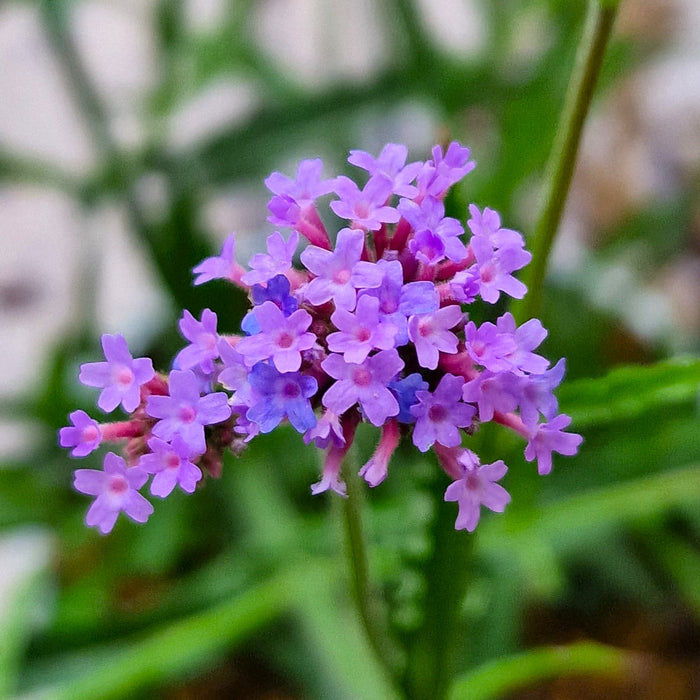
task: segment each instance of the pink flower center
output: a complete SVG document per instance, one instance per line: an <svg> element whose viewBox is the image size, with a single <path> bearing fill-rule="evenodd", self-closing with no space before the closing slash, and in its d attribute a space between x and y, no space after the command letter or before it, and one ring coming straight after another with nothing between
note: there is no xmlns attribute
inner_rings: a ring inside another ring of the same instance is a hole
<svg viewBox="0 0 700 700"><path fill-rule="evenodd" d="M367 369L362 367L354 371L353 380L354 384L361 387L365 387L369 386L372 382L372 377L371 372Z"/></svg>
<svg viewBox="0 0 700 700"><path fill-rule="evenodd" d="M444 406L439 404L435 404L430 407L428 411L428 415L429 419L433 422L440 422L444 421L447 416L447 412Z"/></svg>
<svg viewBox="0 0 700 700"><path fill-rule="evenodd" d="M355 336L358 341L363 343L369 340L371 336L371 332L368 328L364 327L359 327L355 332Z"/></svg>
<svg viewBox="0 0 700 700"><path fill-rule="evenodd" d="M339 284L346 284L350 280L351 276L351 271L348 269L340 269L335 272L333 277L333 281Z"/></svg>
<svg viewBox="0 0 700 700"><path fill-rule="evenodd" d="M486 348L485 344L481 341L476 341L471 344L471 348L473 353L476 357L480 358L484 355Z"/></svg>
<svg viewBox="0 0 700 700"><path fill-rule="evenodd" d="M188 424L192 423L195 419L196 415L196 411L193 407L189 405L185 405L180 407L178 414L179 419L183 423Z"/></svg>
<svg viewBox="0 0 700 700"><path fill-rule="evenodd" d="M175 453L169 453L164 460L166 468L171 469L177 469L180 465L180 457Z"/></svg>
<svg viewBox="0 0 700 700"><path fill-rule="evenodd" d="M490 262L485 264L480 268L479 273L482 282L489 283L493 281L496 275L496 270L494 265Z"/></svg>
<svg viewBox="0 0 700 700"><path fill-rule="evenodd" d="M216 336L210 333L203 333L198 336L197 340L197 344L203 349L208 351L212 351L215 349L217 341Z"/></svg>
<svg viewBox="0 0 700 700"><path fill-rule="evenodd" d="M128 491L128 483L124 477L120 475L112 476L109 485L109 491L114 495L121 495Z"/></svg>
<svg viewBox="0 0 700 700"><path fill-rule="evenodd" d="M467 490L471 491L475 491L479 490L480 486L480 480L478 475L475 471L470 473L466 477L465 482Z"/></svg>
<svg viewBox="0 0 700 700"><path fill-rule="evenodd" d="M134 375L130 368L122 365L117 372L114 378L115 379L115 383L119 385L124 388L131 386L134 380Z"/></svg>
<svg viewBox="0 0 700 700"><path fill-rule="evenodd" d="M433 332L433 327L431 321L426 319L427 320L421 320L418 325L418 334L422 337L426 337L430 336Z"/></svg>
<svg viewBox="0 0 700 700"><path fill-rule="evenodd" d="M81 437L81 442L86 443L94 442L98 437L100 433L99 429L93 425L89 425L82 430Z"/></svg>
<svg viewBox="0 0 700 700"><path fill-rule="evenodd" d="M297 383L292 382L288 382L284 385L282 393L284 397L290 399L297 398L300 394L300 389Z"/></svg>
<svg viewBox="0 0 700 700"><path fill-rule="evenodd" d="M294 337L288 332L284 331L278 336L277 343L278 347L285 349L291 347L294 341Z"/></svg>

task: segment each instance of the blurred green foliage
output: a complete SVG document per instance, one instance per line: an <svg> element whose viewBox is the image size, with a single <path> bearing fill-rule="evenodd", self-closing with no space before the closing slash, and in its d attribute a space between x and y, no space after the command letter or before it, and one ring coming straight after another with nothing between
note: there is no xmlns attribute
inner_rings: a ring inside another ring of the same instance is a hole
<svg viewBox="0 0 700 700"><path fill-rule="evenodd" d="M294 697L387 698L397 693L374 658L348 597L338 503L310 497L308 487L317 477L316 455L290 430L257 438L242 457L228 459L221 481L210 481L191 498L178 493L159 504L146 528L122 521L105 539L82 526L86 500L70 490L72 463L55 445L55 432L82 399L74 382L76 358L98 355L98 338L86 316L80 329L57 346L47 375L30 396L2 410L38 422L43 427L30 455L3 468L0 480L0 528L7 534L32 525L55 536L57 557L50 568L22 585L0 640L0 696L40 690L65 698L153 697L225 664L262 668ZM553 474L542 480L522 457L522 444L503 431L485 429L473 438L485 461L503 458L511 468L505 482L514 499L504 516L485 516L475 535L453 531L454 507L441 501L446 482L431 458L402 447L395 458L389 480L366 498L371 571L389 606L389 628L407 651L406 687L445 685L454 674L464 674L451 691L453 697L493 697L538 678L571 672L622 669L629 660L622 652L585 644L571 647L570 655L506 656L523 650L527 613L541 604L596 611L609 599L648 609L681 609L700 624L700 434L698 418L699 360L664 358L666 347L644 347L628 359L662 362L610 370L607 348L620 322L613 311L596 310L577 284L546 289L547 356L567 356L570 381L559 392L561 407L586 438L579 457L556 462ZM211 251L200 211L210 187L258 181L299 152L331 154L341 163L362 121L415 100L436 110L447 134L469 144L472 110L487 115L495 136L451 205L463 220L467 201L497 208L507 224L518 229L517 198L544 169L583 17L583 2L483 2L489 30L486 53L466 61L445 52L425 29L413 1L393 0L383 4L391 61L370 80L311 90L281 71L256 47L249 30L254 2L229 2L225 21L204 35L188 33L180 1L155 2L154 26L161 75L148 103L149 142L138 152L122 152L110 137L104 111L72 45L67 19L73 4L66 0L39 3L44 26L100 151L102 168L83 182L35 163L0 154L0 178L62 187L88 209L111 197L126 203L133 234L147 251L176 310L214 308L224 329L235 329L246 301L236 292L215 284L193 289L190 269ZM186 97L231 70L251 76L262 89L261 107L246 121L176 155L163 149L158 124ZM689 191L662 209L651 203L610 234L594 256L602 265L640 244L653 248L655 265L676 253L694 205ZM515 77L502 62L522 15L535 5L547 15L549 42L539 59ZM153 221L142 209L134 189L140 176L154 171L164 176L171 205L163 219ZM604 66L601 94L644 57L639 45L617 41ZM149 352L163 367L181 342L173 331L154 342ZM359 457L368 455L376 438L373 430L360 430ZM569 642L573 630L553 630L545 642Z"/></svg>

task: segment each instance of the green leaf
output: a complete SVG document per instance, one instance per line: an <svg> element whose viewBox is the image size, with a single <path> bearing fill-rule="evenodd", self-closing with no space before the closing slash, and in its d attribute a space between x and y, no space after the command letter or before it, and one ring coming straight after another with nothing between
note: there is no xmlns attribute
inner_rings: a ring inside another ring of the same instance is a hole
<svg viewBox="0 0 700 700"><path fill-rule="evenodd" d="M626 420L662 406L672 406L690 401L700 395L700 358L676 358L648 366L631 366L615 369L602 378L580 380L563 384L559 391L561 410L571 416L576 428L615 421Z"/></svg>
<svg viewBox="0 0 700 700"><path fill-rule="evenodd" d="M618 676L631 674L635 667L641 664L641 659L633 653L596 643L583 642L567 646L538 648L495 660L481 666L458 678L453 684L448 695L449 700L487 700L491 698L499 698L506 694L540 681L565 675L595 675Z"/></svg>

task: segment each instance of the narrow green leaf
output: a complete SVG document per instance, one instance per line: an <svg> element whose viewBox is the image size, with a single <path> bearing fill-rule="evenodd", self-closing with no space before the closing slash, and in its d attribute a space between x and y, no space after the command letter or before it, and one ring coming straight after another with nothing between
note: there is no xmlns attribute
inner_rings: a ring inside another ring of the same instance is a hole
<svg viewBox="0 0 700 700"><path fill-rule="evenodd" d="M570 415L576 428L618 420L625 420L663 406L670 406L690 401L700 395L700 358L677 358L648 366L629 366L616 369L601 378L580 380L563 384L559 391L561 410Z"/></svg>
<svg viewBox="0 0 700 700"><path fill-rule="evenodd" d="M82 665L75 669L74 676L52 687L35 689L51 698L70 700L125 697L137 691L188 676L211 666L214 660L231 651L251 635L293 608L300 596L308 576L327 578L332 569L326 562L308 562L303 569L293 567L250 590L206 611L164 626L148 635L104 647L95 663L89 666ZM71 666L71 659L55 661L54 672L61 677L61 666Z"/></svg>
<svg viewBox="0 0 700 700"><path fill-rule="evenodd" d="M538 648L492 661L458 678L453 684L448 695L449 700L487 700L491 698L498 698L508 693L540 681L567 675L592 675L623 676L631 673L641 662L641 658L637 655L627 651L595 643L583 642L567 646Z"/></svg>

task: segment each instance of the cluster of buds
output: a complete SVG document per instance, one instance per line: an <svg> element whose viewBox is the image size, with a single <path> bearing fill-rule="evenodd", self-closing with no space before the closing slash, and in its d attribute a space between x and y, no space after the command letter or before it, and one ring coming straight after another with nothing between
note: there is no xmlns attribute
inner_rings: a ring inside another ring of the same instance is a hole
<svg viewBox="0 0 700 700"><path fill-rule="evenodd" d="M421 453L432 448L451 481L444 500L458 502L457 529L475 530L482 506L501 513L511 498L498 482L508 470L502 459L487 465L461 443L484 422L495 421L519 433L526 442L525 459L537 462L540 475L550 473L553 453L575 454L582 437L564 431L571 419L560 413L553 392L564 376L564 359L550 368L548 360L534 352L547 334L539 320L533 319L518 327L510 312L477 326L464 308L478 300L494 305L502 294L522 299L527 288L512 275L532 259L519 232L502 227L498 213L470 205L469 237L458 220L445 215L444 199L450 188L475 167L468 149L453 141L445 152L436 145L429 161L406 164L407 148L389 143L376 158L363 151L351 151L348 161L369 174L362 189L350 178L323 179L320 159L301 161L294 179L275 172L265 182L271 193L269 222L293 231L286 240L277 230L267 238L267 253L253 255L247 270L236 261L234 235L227 239L219 256L208 258L195 268L195 285L222 278L245 290L253 304L236 336L218 333L216 313L206 308L198 320L186 310L178 325L188 344L176 356L168 376L155 373L150 359L132 357L122 336L105 334L101 339L106 361L81 365L80 382L102 389L97 404L106 413L121 406L130 417L123 422L100 424L81 410L70 414L72 425L60 430L60 444L82 458L109 440L125 443L124 457L107 452L103 470L77 469L74 488L95 498L85 522L109 533L121 511L143 523L154 509L140 491L151 475L150 494L165 498L177 486L191 494L204 474L220 475L224 449L239 453L257 433L268 433L286 422L325 454L323 473L311 490L315 494L330 490L346 495L341 466L361 420L380 428L379 446L359 474L374 488L386 478L390 459L401 439L410 440ZM329 204L336 216L349 222L332 241L317 210L316 200L332 193L338 197ZM292 266L301 235L309 242L300 254L301 269Z"/></svg>

